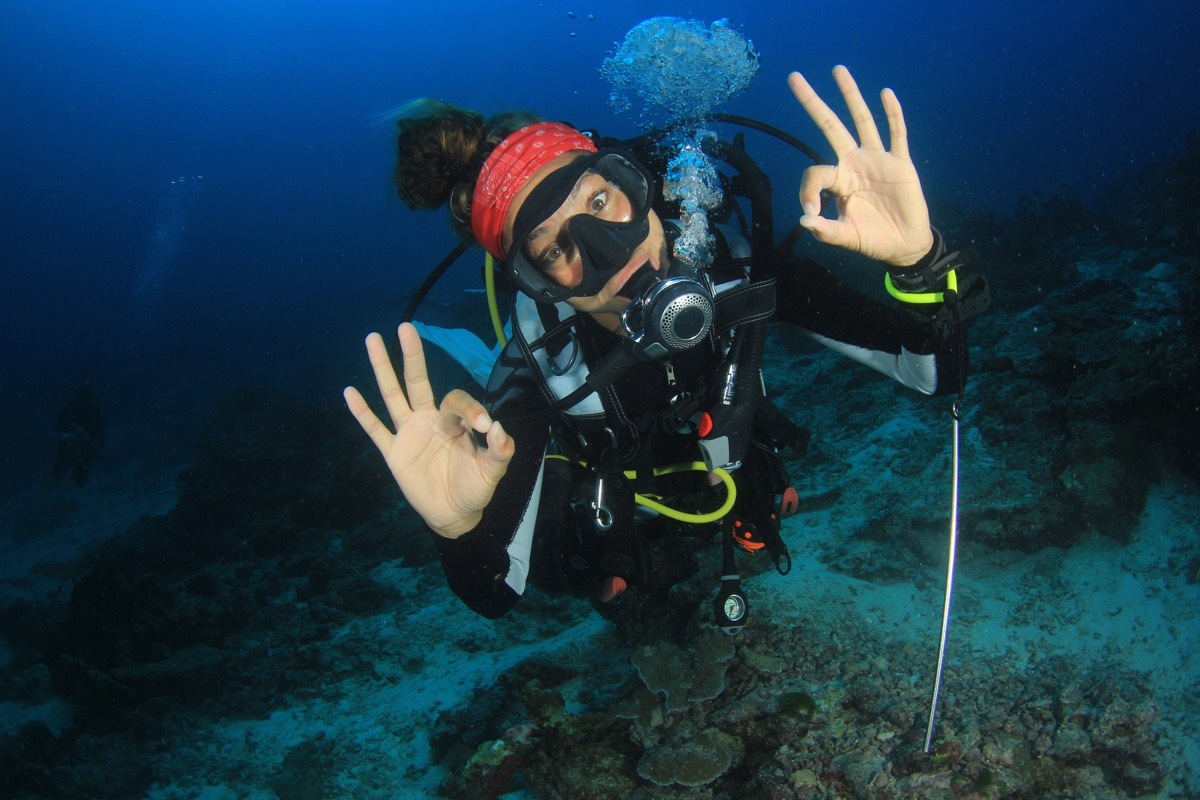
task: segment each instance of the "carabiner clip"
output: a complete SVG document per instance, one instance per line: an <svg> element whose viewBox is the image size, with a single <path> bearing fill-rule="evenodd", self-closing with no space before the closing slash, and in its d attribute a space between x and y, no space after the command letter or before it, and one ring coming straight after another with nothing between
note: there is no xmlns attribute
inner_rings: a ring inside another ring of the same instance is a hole
<svg viewBox="0 0 1200 800"><path fill-rule="evenodd" d="M606 532L613 526L614 516L605 499L604 472L598 472L596 479L596 491L595 498L591 505L593 512L593 522L596 529L601 532Z"/></svg>

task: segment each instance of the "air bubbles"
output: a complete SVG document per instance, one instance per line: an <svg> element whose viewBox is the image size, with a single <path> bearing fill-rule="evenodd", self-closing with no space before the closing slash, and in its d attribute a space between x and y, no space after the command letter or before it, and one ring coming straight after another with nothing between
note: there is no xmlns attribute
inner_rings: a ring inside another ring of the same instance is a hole
<svg viewBox="0 0 1200 800"><path fill-rule="evenodd" d="M733 95L747 88L759 68L759 57L751 42L729 27L725 19L710 24L673 17L657 17L646 20L630 30L612 55L604 60L599 73L613 86L610 101L616 112L635 110L635 103L640 103L638 123L648 128L663 124L692 123L677 130L665 145L675 153L669 161L664 192L668 199L679 200L683 233L674 246L677 257L699 269L711 264L714 243L709 230L707 214L720 206L724 194L714 164L701 146L704 138L713 134L702 129L702 120Z"/></svg>
<svg viewBox="0 0 1200 800"><path fill-rule="evenodd" d="M603 62L599 73L613 86L610 101L616 111L630 110L640 101L640 122L648 127L661 123L706 116L732 96L748 87L759 67L759 57L752 43L730 27L725 18L706 26L703 22L672 17L655 17L642 22L628 32L613 54Z"/></svg>

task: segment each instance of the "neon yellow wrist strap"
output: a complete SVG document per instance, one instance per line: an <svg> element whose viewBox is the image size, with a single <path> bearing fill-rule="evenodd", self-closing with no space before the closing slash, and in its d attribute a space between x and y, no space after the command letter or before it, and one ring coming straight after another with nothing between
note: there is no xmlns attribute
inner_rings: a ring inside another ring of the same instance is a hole
<svg viewBox="0 0 1200 800"><path fill-rule="evenodd" d="M885 272L885 287L890 295L901 302L915 304L931 304L944 302L944 292L903 292L894 286L890 274ZM946 289L957 294L958 288L956 270L951 269L946 275Z"/></svg>

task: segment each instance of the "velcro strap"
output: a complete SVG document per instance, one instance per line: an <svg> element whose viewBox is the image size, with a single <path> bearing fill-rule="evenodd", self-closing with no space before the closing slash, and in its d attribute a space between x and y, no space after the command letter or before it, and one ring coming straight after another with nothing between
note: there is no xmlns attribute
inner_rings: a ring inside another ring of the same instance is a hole
<svg viewBox="0 0 1200 800"><path fill-rule="evenodd" d="M754 282L721 294L716 300L716 322L714 328L715 333L722 333L736 326L755 321L768 319L776 313L776 280L772 279Z"/></svg>
<svg viewBox="0 0 1200 800"><path fill-rule="evenodd" d="M895 289L903 293L939 292L943 287L943 282L949 272L965 262L959 251L947 252L943 238L937 228L931 228L935 240L928 254L914 265L906 268L889 267L888 271L890 279Z"/></svg>

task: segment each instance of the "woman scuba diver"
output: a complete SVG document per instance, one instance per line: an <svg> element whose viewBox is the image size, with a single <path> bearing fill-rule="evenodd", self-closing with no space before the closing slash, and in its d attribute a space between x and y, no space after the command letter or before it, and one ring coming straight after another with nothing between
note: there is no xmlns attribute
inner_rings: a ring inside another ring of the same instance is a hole
<svg viewBox="0 0 1200 800"><path fill-rule="evenodd" d="M817 239L882 261L894 307L855 294L811 260L753 252L738 232L714 225L717 257L703 269L678 256L673 247L679 228L655 211L659 182L632 152L600 142L567 125L509 113L491 118L440 103L399 121L396 187L410 208L448 206L459 238L482 245L518 290L512 312L512 337L495 364L482 402L457 389L436 403L417 330L405 322L398 331L405 383L399 382L381 335L367 336L367 352L395 433L379 419L354 387L344 390L348 407L381 453L406 498L433 534L451 588L475 611L493 619L512 608L529 583L609 601L627 590L649 592L669 586L688 572L689 550L669 543L682 527L723 535L724 583L716 604L717 623L732 633L744 624L746 607L733 564L733 541L748 550L767 549L780 572L791 566L780 533L780 517L795 508L778 453L782 444L802 448L804 437L766 402L760 372L764 321L774 318L797 326L822 343L927 395L959 392L966 375L966 345L958 309L986 306L986 283L956 275L957 260L934 230L908 146L901 106L891 89L881 93L891 137L888 151L849 71L838 66L833 73L857 130L858 141L798 72L787 79L796 98L826 137L838 161L806 169L800 185L801 225ZM836 199L837 219L819 215L823 191Z"/></svg>

